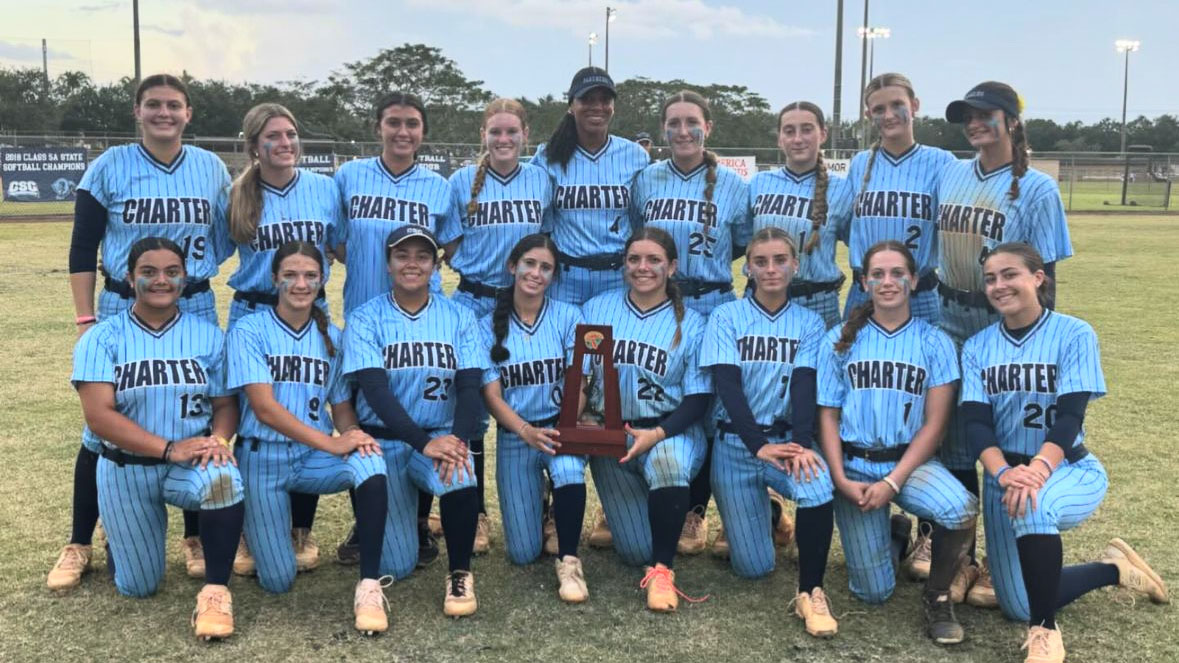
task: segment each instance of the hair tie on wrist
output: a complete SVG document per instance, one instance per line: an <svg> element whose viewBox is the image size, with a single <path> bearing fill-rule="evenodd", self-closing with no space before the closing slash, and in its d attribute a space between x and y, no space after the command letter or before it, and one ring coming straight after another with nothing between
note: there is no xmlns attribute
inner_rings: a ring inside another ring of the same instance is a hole
<svg viewBox="0 0 1179 663"><path fill-rule="evenodd" d="M75 324L80 326L81 325L95 323L97 318L93 315L89 315L87 316L77 316L75 319Z"/></svg>
<svg viewBox="0 0 1179 663"><path fill-rule="evenodd" d="M1012 469L1010 465L1005 465L997 471L994 475L995 481L996 479L996 483L1004 473Z"/></svg>
<svg viewBox="0 0 1179 663"><path fill-rule="evenodd" d="M1038 460L1042 462L1048 469L1050 474L1054 473L1055 468L1047 458L1042 455L1038 454L1033 456L1032 460Z"/></svg>

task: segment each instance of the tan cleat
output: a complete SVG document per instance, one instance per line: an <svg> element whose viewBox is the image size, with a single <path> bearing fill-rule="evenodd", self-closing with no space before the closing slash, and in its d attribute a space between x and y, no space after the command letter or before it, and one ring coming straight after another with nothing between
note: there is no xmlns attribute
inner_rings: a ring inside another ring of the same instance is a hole
<svg viewBox="0 0 1179 663"><path fill-rule="evenodd" d="M930 570L931 558L931 532L927 531L923 527L919 527L919 532L917 537L902 565L905 571L915 580L923 580L928 578Z"/></svg>
<svg viewBox="0 0 1179 663"><path fill-rule="evenodd" d="M551 507L545 513L542 520L543 552L549 555L557 555L559 552L559 540L556 527L555 520Z"/></svg>
<svg viewBox="0 0 1179 663"><path fill-rule="evenodd" d="M490 548L490 526L488 516L481 512L478 516L472 553L477 554L485 554L489 552Z"/></svg>
<svg viewBox="0 0 1179 663"><path fill-rule="evenodd" d="M182 544L185 559L186 573L190 578L204 579L205 575L205 562L202 544L198 535L184 538Z"/></svg>
<svg viewBox="0 0 1179 663"><path fill-rule="evenodd" d="M206 584L197 596L197 604L192 616L192 624L197 638L206 640L225 638L233 634L234 630L234 625L231 594L226 586Z"/></svg>
<svg viewBox="0 0 1179 663"><path fill-rule="evenodd" d="M296 561L296 568L298 572L310 571L318 567L320 562L318 546L309 528L292 528L291 533Z"/></svg>
<svg viewBox="0 0 1179 663"><path fill-rule="evenodd" d="M80 584L82 576L89 570L92 558L92 546L72 543L64 546L58 558L47 577L47 585L50 590L62 591L74 588Z"/></svg>
<svg viewBox="0 0 1179 663"><path fill-rule="evenodd" d="M979 576L970 589L966 596L966 603L975 607L992 609L998 607L998 601L989 567L988 561L985 557L981 563Z"/></svg>
<svg viewBox="0 0 1179 663"><path fill-rule="evenodd" d="M659 563L654 566L646 567L646 574L640 583L640 588L647 589L647 608L652 611L659 612L674 612L678 607L678 594L674 584L675 572Z"/></svg>
<svg viewBox="0 0 1179 663"><path fill-rule="evenodd" d="M612 534L604 512L599 508L594 526L590 533L587 541L590 546L596 548L611 548L613 541Z"/></svg>
<svg viewBox="0 0 1179 663"><path fill-rule="evenodd" d="M243 534L239 541L232 568L234 573L241 576L252 576L256 574L256 563L248 547L244 534Z"/></svg>
<svg viewBox="0 0 1179 663"><path fill-rule="evenodd" d="M385 632L388 628L388 620L387 613L389 605L383 590L394 582L393 576L385 576L378 580L369 578L360 580L356 585L354 599L354 627L364 635L372 635Z"/></svg>
<svg viewBox="0 0 1179 663"><path fill-rule="evenodd" d="M563 558L555 561L555 570L560 584L559 589L559 595L562 600L568 603L582 603L588 599L588 589L584 577L583 569L580 559L571 555L567 555Z"/></svg>
<svg viewBox="0 0 1179 663"><path fill-rule="evenodd" d="M793 543L795 526L794 522L789 513L787 501L782 495L769 488L769 495L772 505L776 503L779 516L777 520L773 525L773 534L774 546L782 548L788 547Z"/></svg>
<svg viewBox="0 0 1179 663"><path fill-rule="evenodd" d="M979 578L981 573L979 567L968 560L963 561L951 583L950 590L951 599L954 603L959 604L965 602L967 595Z"/></svg>
<svg viewBox="0 0 1179 663"><path fill-rule="evenodd" d="M795 614L804 620L806 631L811 635L817 637L832 637L837 633L838 623L831 613L829 599L821 587L816 587L809 593L800 591L794 602Z"/></svg>
<svg viewBox="0 0 1179 663"><path fill-rule="evenodd" d="M677 553L685 555L700 554L707 546L707 540L708 526L706 517L694 509L688 512L685 518L680 537L677 544Z"/></svg>
<svg viewBox="0 0 1179 663"><path fill-rule="evenodd" d="M1058 624L1058 629L1050 629L1040 626L1031 626L1028 631L1026 639L1021 649L1028 651L1024 663L1064 663L1066 654Z"/></svg>
<svg viewBox="0 0 1179 663"><path fill-rule="evenodd" d="M711 554L715 557L722 559L729 559L730 555L730 547L725 532L724 528L722 523L711 549Z"/></svg>
<svg viewBox="0 0 1179 663"><path fill-rule="evenodd" d="M444 614L453 617L468 616L476 612L477 602L474 590L473 574L469 571L452 571L447 577L446 584L446 593L444 601Z"/></svg>
<svg viewBox="0 0 1179 663"><path fill-rule="evenodd" d="M1119 586L1147 595L1152 602L1162 604L1169 603L1168 591L1162 579L1130 545L1120 538L1114 538L1109 542L1099 562L1116 565L1119 573Z"/></svg>

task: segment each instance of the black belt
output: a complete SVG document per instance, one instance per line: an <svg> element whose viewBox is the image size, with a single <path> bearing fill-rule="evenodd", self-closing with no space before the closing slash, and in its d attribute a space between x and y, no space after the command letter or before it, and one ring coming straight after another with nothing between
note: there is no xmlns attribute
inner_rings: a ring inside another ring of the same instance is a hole
<svg viewBox="0 0 1179 663"><path fill-rule="evenodd" d="M793 298L810 297L817 294L832 292L837 292L841 289L847 277L841 274L837 280L829 282L818 282L792 281L788 288L788 297Z"/></svg>
<svg viewBox="0 0 1179 663"><path fill-rule="evenodd" d="M645 418L628 420L624 423L635 429L653 429L661 425L662 418Z"/></svg>
<svg viewBox="0 0 1179 663"><path fill-rule="evenodd" d="M732 290L732 282L713 282L696 279L676 279L675 282L679 288L683 296L688 297L698 298L713 292L724 292Z"/></svg>
<svg viewBox="0 0 1179 663"><path fill-rule="evenodd" d="M869 448L858 446L850 442L842 441L841 448L845 456L861 458L874 462L898 462L910 446L905 444L894 447L884 448Z"/></svg>
<svg viewBox="0 0 1179 663"><path fill-rule="evenodd" d="M397 440L404 441L399 433L391 429L381 426L359 424L360 429L375 439ZM434 434L443 429L426 429L425 431L431 439L437 435Z"/></svg>
<svg viewBox="0 0 1179 663"><path fill-rule="evenodd" d="M557 255L564 269L574 266L595 271L613 271L621 268L624 261L623 252L575 257L558 251Z"/></svg>
<svg viewBox="0 0 1179 663"><path fill-rule="evenodd" d="M263 443L270 444L285 444L288 448L295 443L291 440L283 442L266 441L255 437L246 438L238 437L235 444L237 451L246 451L257 452Z"/></svg>
<svg viewBox="0 0 1179 663"><path fill-rule="evenodd" d="M557 416L553 416L542 420L530 421L526 423L535 428L552 428L557 424L559 417Z"/></svg>
<svg viewBox="0 0 1179 663"><path fill-rule="evenodd" d="M948 286L942 283L938 283L938 294L945 300L951 301L963 306L974 308L984 308L989 312L994 313L994 309L990 304L984 292L980 292L959 290Z"/></svg>
<svg viewBox="0 0 1179 663"><path fill-rule="evenodd" d="M1088 456L1090 453L1083 443L1065 450L1065 458L1069 463L1074 463ZM1022 465L1029 465L1035 456L1003 451L1003 453L1006 463L1011 466Z"/></svg>
<svg viewBox="0 0 1179 663"><path fill-rule="evenodd" d="M119 296L124 299L133 299L135 295L134 291L130 284L125 281L115 279L104 271L103 273L105 289ZM193 296L210 290L210 281L206 280L187 282L182 290L181 295L182 298L190 298Z"/></svg>
<svg viewBox="0 0 1179 663"><path fill-rule="evenodd" d="M466 292L477 297L488 298L496 298L499 290L498 288L469 280L465 277L461 277L457 289L460 291Z"/></svg>
<svg viewBox="0 0 1179 663"><path fill-rule="evenodd" d="M770 438L784 438L786 433L791 430L792 427L790 423L784 420L779 420L767 426L758 426L763 434ZM735 435L739 434L737 428L731 421L723 420L718 420L716 425L718 430L722 432Z"/></svg>
<svg viewBox="0 0 1179 663"><path fill-rule="evenodd" d="M936 272L930 271L919 278L916 286L913 290L914 294L932 290L936 288L940 291L940 282ZM862 293L864 290L861 279L863 275L861 270L853 270L853 279L856 286Z"/></svg>
<svg viewBox="0 0 1179 663"><path fill-rule="evenodd" d="M136 465L151 466L163 464L164 460L159 458L130 454L119 449L113 448L103 444L100 451L101 455L121 467L128 465Z"/></svg>
<svg viewBox="0 0 1179 663"><path fill-rule="evenodd" d="M278 300L277 294L251 291L234 291L233 300L247 303L252 310L259 305L267 305L273 307L277 306ZM316 297L317 300L323 300L327 296L325 291L322 287Z"/></svg>

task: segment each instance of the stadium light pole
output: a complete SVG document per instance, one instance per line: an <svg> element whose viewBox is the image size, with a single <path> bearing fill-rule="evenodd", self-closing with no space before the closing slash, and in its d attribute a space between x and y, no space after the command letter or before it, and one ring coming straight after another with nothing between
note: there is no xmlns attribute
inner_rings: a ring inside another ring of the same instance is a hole
<svg viewBox="0 0 1179 663"><path fill-rule="evenodd" d="M606 11L605 38L605 69L608 74L609 72L609 68L610 44L609 40L610 28L610 24L617 19L617 10L607 6Z"/></svg>
<svg viewBox="0 0 1179 663"><path fill-rule="evenodd" d="M1115 48L1120 53L1124 53L1124 70L1123 101L1121 131L1120 149L1125 163L1122 186L1121 205L1126 205L1129 168L1129 160L1126 152L1127 126L1128 74L1129 54L1139 50L1140 44L1139 40L1120 39L1115 41Z"/></svg>
<svg viewBox="0 0 1179 663"><path fill-rule="evenodd" d="M839 149L841 126L842 64L843 28L843 18L844 0L838 0L837 5L835 55L832 124L830 136L832 149Z"/></svg>
<svg viewBox="0 0 1179 663"><path fill-rule="evenodd" d="M592 50L597 41L597 36L596 32L589 33L587 41L588 45L588 66L592 66Z"/></svg>
<svg viewBox="0 0 1179 663"><path fill-rule="evenodd" d="M869 52L868 79L871 80L874 76L874 44L876 39L886 39L891 36L891 32L890 28L884 27L870 27L866 28L860 27L857 32L862 39L867 39L869 44Z"/></svg>
<svg viewBox="0 0 1179 663"><path fill-rule="evenodd" d="M857 120L861 128L859 138L860 142L859 146L862 150L866 144L867 130L867 124L864 115L864 89L867 83L865 76L867 69L867 38L861 32L861 67L860 88L859 105L857 109ZM864 8L863 21L860 31L866 31L868 27L869 9L869 0L864 0Z"/></svg>
<svg viewBox="0 0 1179 663"><path fill-rule="evenodd" d="M138 86L141 80L140 34L139 25L139 4L138 0L133 0L133 29L134 51L135 85Z"/></svg>

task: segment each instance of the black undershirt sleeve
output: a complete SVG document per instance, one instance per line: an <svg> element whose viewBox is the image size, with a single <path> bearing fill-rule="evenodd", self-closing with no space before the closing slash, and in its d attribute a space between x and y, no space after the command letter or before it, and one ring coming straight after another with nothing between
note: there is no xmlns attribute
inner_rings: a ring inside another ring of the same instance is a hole
<svg viewBox="0 0 1179 663"><path fill-rule="evenodd" d="M742 385L742 372L739 366L731 364L719 364L712 366L714 387L725 409L727 415L742 441L754 456L762 446L769 442L756 421L750 407Z"/></svg>
<svg viewBox="0 0 1179 663"><path fill-rule="evenodd" d="M681 433L704 416L711 403L712 394L692 394L684 397L679 405L671 412L663 417L659 424L663 429L667 437L671 437Z"/></svg>
<svg viewBox="0 0 1179 663"><path fill-rule="evenodd" d="M106 228L108 212L89 192L83 189L77 189L76 194L73 229L68 260L70 273L97 272L97 253Z"/></svg>
<svg viewBox="0 0 1179 663"><path fill-rule="evenodd" d="M1087 406L1091 396L1091 392L1084 391L1064 394L1057 397L1055 422L1047 433L1046 441L1051 442L1061 447L1067 457L1082 427Z"/></svg>
<svg viewBox="0 0 1179 663"><path fill-rule="evenodd" d="M979 457L983 451L990 447L998 447L998 442L994 427L993 408L989 403L966 401L959 406L959 416L964 420L967 441L974 456Z"/></svg>
<svg viewBox="0 0 1179 663"><path fill-rule="evenodd" d="M817 407L817 372L813 369L808 367L794 368L790 378L790 399L792 415L792 441L806 448L813 448L816 411Z"/></svg>
<svg viewBox="0 0 1179 663"><path fill-rule="evenodd" d="M420 453L431 439L428 435L408 414L402 405L393 394L385 371L378 368L367 368L354 372L358 384L369 406L381 420L385 427L398 434L398 438L409 444Z"/></svg>
<svg viewBox="0 0 1179 663"><path fill-rule="evenodd" d="M1056 262L1049 262L1044 265L1045 274L1051 278L1047 287L1047 301L1046 305L1049 310L1055 310L1056 296Z"/></svg>
<svg viewBox="0 0 1179 663"><path fill-rule="evenodd" d="M480 394L481 372L478 368L460 369L455 375L456 404L453 434L464 441L469 442L478 435L478 430L480 426L484 407Z"/></svg>

